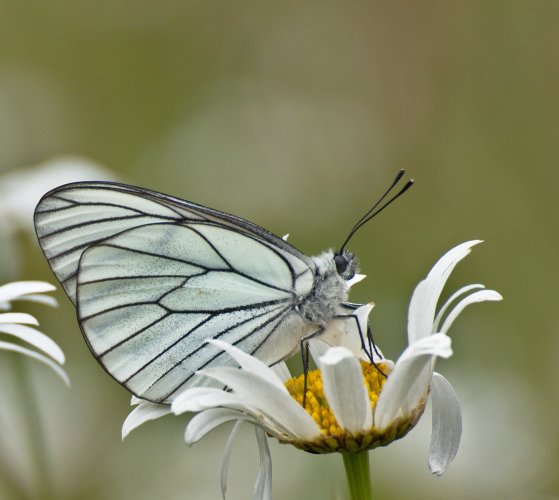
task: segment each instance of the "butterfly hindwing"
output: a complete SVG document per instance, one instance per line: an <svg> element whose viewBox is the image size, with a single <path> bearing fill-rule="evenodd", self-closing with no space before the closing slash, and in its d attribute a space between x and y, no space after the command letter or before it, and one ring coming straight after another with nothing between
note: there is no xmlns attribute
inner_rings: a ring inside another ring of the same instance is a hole
<svg viewBox="0 0 559 500"><path fill-rule="evenodd" d="M311 270L302 262L274 247L233 229L210 223L160 223L133 228L93 245L83 252L79 263L77 287L77 311L82 330L94 355L110 374L137 396L157 402L169 400L176 392L195 382L194 372L213 364L225 365L227 358L205 341L209 338L220 338L252 354L275 335L282 335L282 348L274 350L275 359L263 359L268 363L278 362L297 346L296 337L282 328L283 321L294 312L295 299L309 293L313 283Z"/></svg>

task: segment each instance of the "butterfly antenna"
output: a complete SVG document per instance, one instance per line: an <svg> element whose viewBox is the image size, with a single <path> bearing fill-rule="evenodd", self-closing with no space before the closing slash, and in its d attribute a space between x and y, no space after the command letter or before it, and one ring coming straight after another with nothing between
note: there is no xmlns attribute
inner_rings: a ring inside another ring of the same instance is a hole
<svg viewBox="0 0 559 500"><path fill-rule="evenodd" d="M350 240L359 229L377 215L408 190L413 185L414 181L413 179L409 180L398 192L382 205L381 204L389 194L396 186L405 173L405 169L401 169L389 187L385 192L373 206L355 223L341 247L338 253L342 253L344 249Z"/></svg>

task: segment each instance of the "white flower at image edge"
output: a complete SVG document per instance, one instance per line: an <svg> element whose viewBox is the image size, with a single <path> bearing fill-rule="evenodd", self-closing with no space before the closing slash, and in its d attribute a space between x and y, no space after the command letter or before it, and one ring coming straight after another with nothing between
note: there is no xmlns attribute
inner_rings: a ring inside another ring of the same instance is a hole
<svg viewBox="0 0 559 500"><path fill-rule="evenodd" d="M433 474L442 475L457 453L462 429L461 409L455 392L449 382L433 368L437 357L448 358L452 355L451 340L447 333L451 325L467 305L477 302L502 300L501 294L477 284L463 287L453 294L437 312L437 304L444 286L453 269L480 240L465 242L447 252L417 286L410 301L407 327L409 345L395 363L380 358L374 363L389 376L385 379L361 349L342 347L330 347L318 340L312 341L311 350L320 370L308 373L305 409L301 404L304 398L293 389L304 384L290 380L286 385L290 375L284 363L271 368L255 358L224 342L216 340L211 341L230 355L241 368L222 367L207 369L200 372L228 387L229 391L208 387L198 387L185 390L169 406L152 403L134 398L132 402L137 405L123 424L123 438L132 430L145 422L170 413L197 412L187 426L185 437L187 444L193 444L218 426L228 421L237 422L227 443L221 465L221 485L224 496L231 443L240 423L246 421L254 424L260 451L260 467L255 486L254 498L271 498L271 461L266 434L313 453L342 452L355 452L386 445L402 437L415 426L422 414L430 394L432 402L432 432L428 466ZM372 305L360 306L356 313L362 326L366 324ZM343 341L345 347L361 345L359 338ZM358 336L356 328L346 334Z"/></svg>
<svg viewBox="0 0 559 500"><path fill-rule="evenodd" d="M36 348L34 350L17 343L0 340L0 350L10 351L25 355L50 367L68 386L70 379L62 367L65 361L64 353L53 340L33 327L40 325L34 316L24 313L6 312L0 314L0 333ZM0 286L0 310L10 311L12 301L29 301L52 306L57 306L56 299L43 293L53 291L57 288L46 282L38 281L19 281Z"/></svg>

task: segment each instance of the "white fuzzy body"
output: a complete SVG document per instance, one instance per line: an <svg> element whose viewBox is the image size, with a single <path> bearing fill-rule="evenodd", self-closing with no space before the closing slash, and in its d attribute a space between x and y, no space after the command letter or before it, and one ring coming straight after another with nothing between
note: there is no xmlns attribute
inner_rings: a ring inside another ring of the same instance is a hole
<svg viewBox="0 0 559 500"><path fill-rule="evenodd" d="M329 324L335 315L340 313L340 305L347 300L347 284L337 271L334 261L334 253L329 250L311 258L314 264L314 285L309 293L298 298L298 303L292 312L285 319L277 330L268 338L266 343L262 345L257 354L259 358L263 359L272 364L287 358L299 352L301 340L306 337L321 330L328 330Z"/></svg>
<svg viewBox="0 0 559 500"><path fill-rule="evenodd" d="M334 261L334 254L330 249L319 255L311 258L316 266L315 279L315 285L312 290L310 295L304 298L297 307L297 310L304 319L316 325L323 327L330 321L335 314L339 305L347 300L347 289L345 281L337 272Z"/></svg>

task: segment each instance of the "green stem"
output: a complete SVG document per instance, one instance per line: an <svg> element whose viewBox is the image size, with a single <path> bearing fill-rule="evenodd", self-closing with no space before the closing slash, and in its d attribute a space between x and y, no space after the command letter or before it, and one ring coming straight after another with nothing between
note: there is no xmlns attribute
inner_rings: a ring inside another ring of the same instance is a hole
<svg viewBox="0 0 559 500"><path fill-rule="evenodd" d="M369 467L369 451L363 451L355 453L342 453L351 500L372 500L372 494Z"/></svg>
<svg viewBox="0 0 559 500"><path fill-rule="evenodd" d="M17 354L12 356L20 398L20 407L27 435L25 437L29 445L29 449L34 463L34 467L36 475L36 499L47 499L54 498L53 489L51 480L45 440L42 430L42 424L36 399L35 393L26 359L21 355Z"/></svg>

